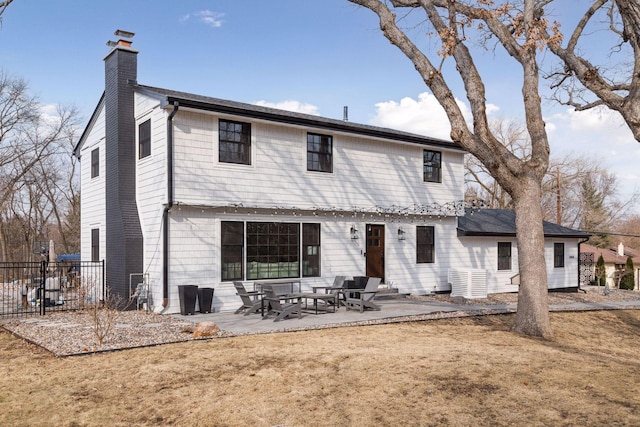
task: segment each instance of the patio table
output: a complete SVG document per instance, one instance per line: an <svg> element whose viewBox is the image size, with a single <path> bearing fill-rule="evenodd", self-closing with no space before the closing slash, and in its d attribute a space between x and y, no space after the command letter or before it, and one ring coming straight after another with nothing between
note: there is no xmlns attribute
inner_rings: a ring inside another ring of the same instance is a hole
<svg viewBox="0 0 640 427"><path fill-rule="evenodd" d="M335 314L336 310L338 301L338 295L329 293L330 294L322 293L302 293L301 295L305 300L305 309L309 308L307 300L311 298L314 302L315 315L319 314L318 313L318 300L324 301L326 308L321 310L325 312L329 312L328 307L330 301L333 301L334 307L333 311Z"/></svg>

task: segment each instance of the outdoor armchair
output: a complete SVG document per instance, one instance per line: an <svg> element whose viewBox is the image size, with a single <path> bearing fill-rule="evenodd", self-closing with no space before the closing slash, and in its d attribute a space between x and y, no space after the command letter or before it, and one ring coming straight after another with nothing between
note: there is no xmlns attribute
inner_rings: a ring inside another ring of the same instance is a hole
<svg viewBox="0 0 640 427"><path fill-rule="evenodd" d="M358 290L355 292L346 292L345 304L347 309L359 309L360 313L367 309L380 310L380 306L379 306L373 302L374 298L378 291L378 287L382 279L380 278L369 277L365 287L363 290Z"/></svg>
<svg viewBox="0 0 640 427"><path fill-rule="evenodd" d="M243 283L239 281L234 281L234 286L236 289L237 295L242 299L242 305L235 311L235 315L245 310L245 315L256 313L261 310L262 305L261 300L262 293L255 291L247 291L245 288Z"/></svg>
<svg viewBox="0 0 640 427"><path fill-rule="evenodd" d="M274 322L291 316L296 314L299 319L301 316L302 306L301 302L302 298L302 294L286 295L277 295L274 291L272 285L263 285L262 289L264 294L264 300L265 304L268 303L268 310L267 315L272 314L276 314ZM288 302L294 300L297 302Z"/></svg>

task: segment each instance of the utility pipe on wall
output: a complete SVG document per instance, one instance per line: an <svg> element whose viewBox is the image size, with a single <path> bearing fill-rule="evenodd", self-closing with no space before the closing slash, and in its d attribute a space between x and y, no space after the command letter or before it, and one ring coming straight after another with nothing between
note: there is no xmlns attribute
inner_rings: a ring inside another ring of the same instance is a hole
<svg viewBox="0 0 640 427"><path fill-rule="evenodd" d="M174 101L172 110L167 119L167 203L164 209L163 216L163 222L162 226L163 230L163 301L162 306L164 310L168 305L168 292L169 248L169 213L174 204L173 165L173 119L178 111L179 107L178 101Z"/></svg>

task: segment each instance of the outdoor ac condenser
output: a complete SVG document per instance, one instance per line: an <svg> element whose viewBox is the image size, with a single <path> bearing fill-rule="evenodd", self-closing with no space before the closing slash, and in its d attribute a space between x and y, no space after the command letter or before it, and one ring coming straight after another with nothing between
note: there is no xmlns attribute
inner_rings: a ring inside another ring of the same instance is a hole
<svg viewBox="0 0 640 427"><path fill-rule="evenodd" d="M487 289L486 270L478 269L468 269L464 270L456 269L448 269L448 281L451 286L451 297L459 296L470 299L477 298L487 298Z"/></svg>

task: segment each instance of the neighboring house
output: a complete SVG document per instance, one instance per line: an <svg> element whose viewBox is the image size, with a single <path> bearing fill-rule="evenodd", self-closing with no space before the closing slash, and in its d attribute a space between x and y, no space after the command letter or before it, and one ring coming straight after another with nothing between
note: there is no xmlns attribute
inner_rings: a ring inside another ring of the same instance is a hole
<svg viewBox="0 0 640 427"><path fill-rule="evenodd" d="M81 251L83 260L106 260L106 280L112 292L128 298L130 278L145 274L150 287L151 304L158 311L179 312L179 285L215 287L214 307L218 312L236 309L239 303L232 281L283 278L299 278L303 289L331 283L336 275L380 277L404 293L421 294L451 291L450 271L468 268L489 269L487 278L499 277L500 283L487 286L491 291L516 290L502 286L503 278L517 273L517 259L513 234L503 240L457 236L458 218L464 215L464 151L458 144L403 132L196 95L142 85L137 82L137 52L122 38L105 59L105 90L74 152L81 161ZM576 286L577 273L571 257L576 245L568 243L562 262L567 262L566 287ZM508 266L503 242L511 244ZM574 236L558 237L559 242L575 242Z"/></svg>
<svg viewBox="0 0 640 427"><path fill-rule="evenodd" d="M639 251L630 248L626 248L620 243L617 248L600 248L587 244L581 245L581 254L589 254L589 258L593 260L594 269L599 257L602 256L605 264L605 269L606 281L610 287L617 287L618 272L623 271L628 257L631 256L634 266L634 279L635 289L638 289L640 270L640 255Z"/></svg>

